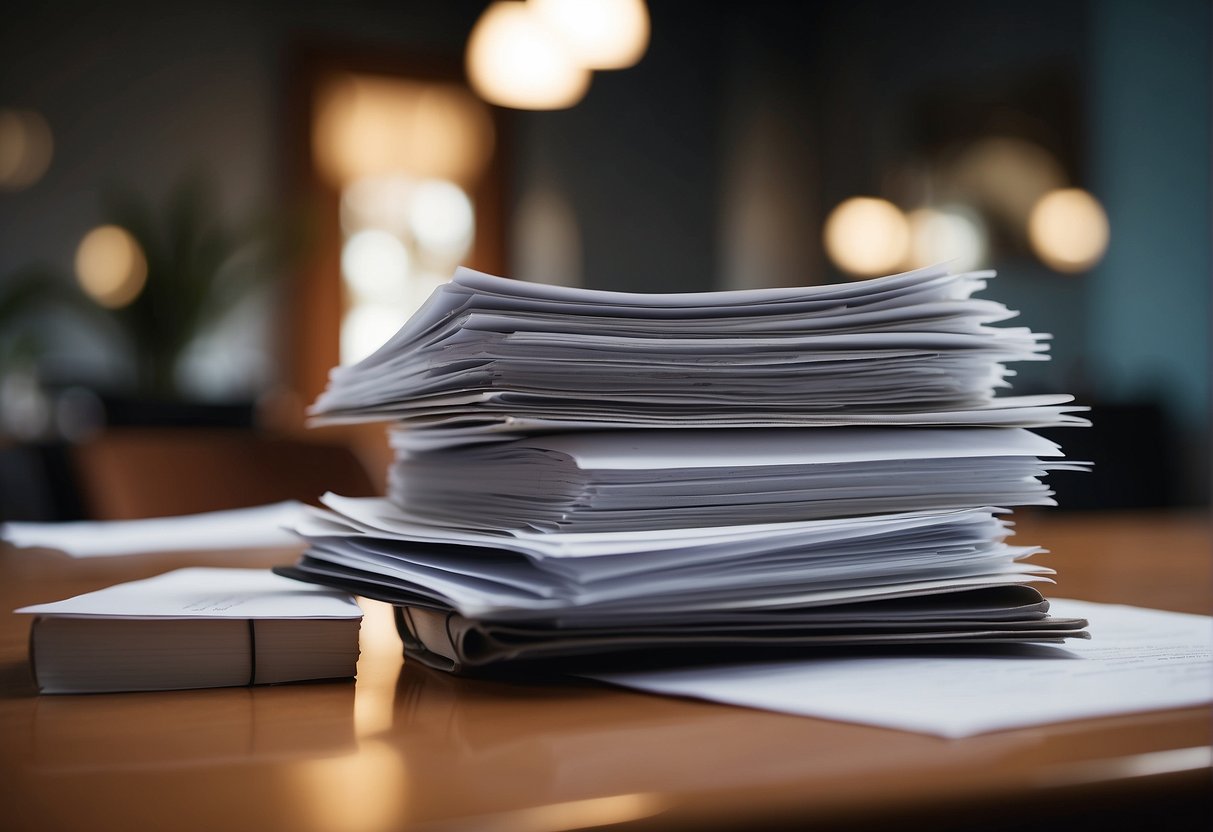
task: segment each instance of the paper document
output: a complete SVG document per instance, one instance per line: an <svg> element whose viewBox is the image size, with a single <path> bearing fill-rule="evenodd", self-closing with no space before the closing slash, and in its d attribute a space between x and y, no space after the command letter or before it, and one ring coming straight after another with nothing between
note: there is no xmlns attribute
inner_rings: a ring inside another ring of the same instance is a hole
<svg viewBox="0 0 1213 832"><path fill-rule="evenodd" d="M356 365L337 368L310 413L322 422L396 421L411 428L400 437L412 451L484 443L536 432L627 428L814 427L848 425L1037 426L1085 423L1069 396L1005 397L1009 362L1047 360L1047 336L1020 327L990 326L1016 314L997 302L974 298L992 272L953 274L941 266L855 283L754 291L648 295L569 289L560 292L460 268L383 347Z"/></svg>
<svg viewBox="0 0 1213 832"><path fill-rule="evenodd" d="M943 265L860 282L749 291L654 295L549 287L459 269L385 345L357 364L336 368L310 412L317 422L390 421L394 458L384 499L350 499L330 494L292 528L310 544L299 562L279 573L393 603L408 656L455 673L498 663L561 663L568 672L642 654L658 666L710 656L715 661L794 655L825 646L1054 643L1087 637L1083 618L1053 616L1036 585L1050 583L1051 569L1029 562L1039 546L1011 544L1010 508L1054 505L1046 474L1090 467L1024 428L1087 424L1067 395L1007 396L1014 362L1047 360L1049 336L1023 327L995 326L1017 314L998 302L976 298L992 272L952 273Z"/></svg>
<svg viewBox="0 0 1213 832"><path fill-rule="evenodd" d="M263 569L196 567L176 570L151 578L117 585L64 600L20 608L14 612L44 616L94 617L129 619L307 619L324 618L353 619L362 617L361 610L351 596L342 592L300 583Z"/></svg>
<svg viewBox="0 0 1213 832"><path fill-rule="evenodd" d="M539 615L569 624L605 618L615 626L690 611L710 612L714 620L726 610L788 608L900 596L916 592L1034 582L1051 571L1023 561L1035 549L1004 544L1005 526L988 508L759 525L671 530L661 538L645 533L519 535L514 538L414 526L393 519L394 508L382 500L338 498L327 494L323 500L342 514L310 511L310 520L296 527L314 543L301 567L323 573L333 567L358 570L361 581L379 587L381 599L404 604L420 595L472 618L518 619ZM392 525L404 531L393 540Z"/></svg>
<svg viewBox="0 0 1213 832"><path fill-rule="evenodd" d="M1085 470L1085 463L1064 461L1058 445L1020 428L900 428L864 427L660 431L642 430L553 434L422 454L404 452L389 471L387 499L418 523L464 529L594 532L634 531L819 519L966 506L1054 505L1043 476L1053 470Z"/></svg>
<svg viewBox="0 0 1213 832"><path fill-rule="evenodd" d="M261 568L186 568L61 600L24 607L15 612L33 616L30 632L30 666L41 694L68 694L242 686L352 677L356 671L361 610L352 596L336 590L303 586Z"/></svg>
<svg viewBox="0 0 1213 832"><path fill-rule="evenodd" d="M834 658L594 675L590 678L648 692L682 696L806 716L876 725L955 738L1011 728L1161 709L1203 705L1213 702L1213 621L1211 617L1063 599L1052 601L1052 614L1089 619L1092 640L1068 642L1065 646L1017 646L997 656Z"/></svg>
<svg viewBox="0 0 1213 832"><path fill-rule="evenodd" d="M88 521L57 523L9 522L0 527L0 537L18 547L44 547L61 550L74 557L112 556L164 551L212 550L283 547L298 544L298 537L283 529L303 516L305 507L301 502L287 501L270 505L181 516L115 521Z"/></svg>

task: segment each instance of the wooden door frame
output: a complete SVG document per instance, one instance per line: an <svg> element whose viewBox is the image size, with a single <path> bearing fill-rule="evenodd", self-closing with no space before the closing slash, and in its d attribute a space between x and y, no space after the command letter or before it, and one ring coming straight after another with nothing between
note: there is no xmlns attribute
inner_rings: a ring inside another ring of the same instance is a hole
<svg viewBox="0 0 1213 832"><path fill-rule="evenodd" d="M418 81L466 83L462 61L448 56L426 55L400 47L310 40L291 46L285 63L283 133L280 139L284 204L293 208L303 225L304 253L287 276L281 339L283 381L303 404L313 402L325 387L330 369L339 363L339 335L343 304L340 264L342 239L339 223L339 192L318 172L314 160L312 133L317 89L328 79L339 73L378 75ZM493 153L479 181L469 194L475 207L475 238L464 265L497 275L506 271L505 194L505 163L509 147L503 110L487 105L495 135Z"/></svg>

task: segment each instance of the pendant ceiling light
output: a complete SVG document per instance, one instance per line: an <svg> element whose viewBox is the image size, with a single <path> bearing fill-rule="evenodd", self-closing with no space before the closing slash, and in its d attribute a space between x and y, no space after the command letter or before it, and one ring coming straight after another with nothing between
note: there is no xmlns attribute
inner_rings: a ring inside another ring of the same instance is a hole
<svg viewBox="0 0 1213 832"><path fill-rule="evenodd" d="M576 61L587 68L598 70L622 69L635 65L643 55L649 42L650 22L647 8L643 0L530 0L530 4L544 24L555 30L568 47Z"/></svg>
<svg viewBox="0 0 1213 832"><path fill-rule="evenodd" d="M467 48L467 70L472 86L480 96L491 103L520 109L547 110L567 108L581 101L588 89L591 72L574 59L572 52L554 29L543 22L531 4L514 0L501 0L489 6L473 28Z"/></svg>

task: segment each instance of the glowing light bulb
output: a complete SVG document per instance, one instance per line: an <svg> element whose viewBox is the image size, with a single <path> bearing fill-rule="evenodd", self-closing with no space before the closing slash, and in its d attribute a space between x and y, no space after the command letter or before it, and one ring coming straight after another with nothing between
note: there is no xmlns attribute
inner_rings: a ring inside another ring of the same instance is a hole
<svg viewBox="0 0 1213 832"><path fill-rule="evenodd" d="M1050 191L1032 208L1028 223L1029 241L1034 251L1046 265L1057 271L1071 273L1084 271L1092 267L1104 256L1109 240L1109 226L1106 214L1100 203L1089 193L1077 187Z"/></svg>
<svg viewBox="0 0 1213 832"><path fill-rule="evenodd" d="M985 227L974 212L958 206L941 208L920 208L910 213L907 218L910 232L910 247L909 266L920 267L948 261L958 270L972 269L980 265L986 254L987 240Z"/></svg>
<svg viewBox="0 0 1213 832"><path fill-rule="evenodd" d="M856 276L872 276L895 271L905 260L908 252L910 235L905 215L895 206L886 200L872 197L853 197L837 205L827 219L824 230L824 241L828 255L840 269Z"/></svg>
<svg viewBox="0 0 1213 832"><path fill-rule="evenodd" d="M494 136L489 110L471 92L453 83L416 81L370 75L337 75L327 81L317 92L313 125L313 154L317 165L333 185L343 187L361 179L406 175L413 178L435 177L473 184L492 155Z"/></svg>
<svg viewBox="0 0 1213 832"><path fill-rule="evenodd" d="M418 246L427 253L458 262L467 253L472 241L474 229L474 212L472 204L465 192L453 183L440 180L429 180L417 184L411 195L410 214L410 230Z"/></svg>
<svg viewBox="0 0 1213 832"><path fill-rule="evenodd" d="M485 100L498 105L522 109L546 110L567 108L577 103L588 91L590 72L575 61L569 50L553 29L545 24L529 4L515 0L499 0L488 7L477 22L469 38L466 56L468 75L473 87Z"/></svg>
<svg viewBox="0 0 1213 832"><path fill-rule="evenodd" d="M966 149L957 159L953 172L956 186L963 192L969 194L987 210L1014 226L1023 226L1034 204L1049 191L1066 186L1065 169L1052 153L1033 142L1010 136L993 136L978 141Z"/></svg>
<svg viewBox="0 0 1213 832"><path fill-rule="evenodd" d="M342 190L340 206L340 221L343 231L349 236L366 229L381 229L402 237L407 234L411 217L411 195L417 181L407 176L370 176L352 182Z"/></svg>
<svg viewBox="0 0 1213 832"><path fill-rule="evenodd" d="M117 225L104 225L93 229L84 236L76 252L75 267L78 281L84 291L100 304L108 308L120 308L134 301L144 288L147 277L147 262L141 247L129 232Z"/></svg>
<svg viewBox="0 0 1213 832"><path fill-rule="evenodd" d="M574 60L584 67L595 69L620 69L632 66L639 61L647 48L650 34L650 21L647 8L643 0L530 0L531 5L544 23L553 29L568 46Z"/></svg>
<svg viewBox="0 0 1213 832"><path fill-rule="evenodd" d="M347 239L341 253L341 270L350 288L358 300L392 303L404 296L410 261L408 251L401 240L390 232L378 229L367 229L356 233Z"/></svg>
<svg viewBox="0 0 1213 832"><path fill-rule="evenodd" d="M340 359L343 364L353 364L371 354L390 339L407 319L407 315L402 315L396 308L367 304L352 307L343 317L340 332Z"/></svg>

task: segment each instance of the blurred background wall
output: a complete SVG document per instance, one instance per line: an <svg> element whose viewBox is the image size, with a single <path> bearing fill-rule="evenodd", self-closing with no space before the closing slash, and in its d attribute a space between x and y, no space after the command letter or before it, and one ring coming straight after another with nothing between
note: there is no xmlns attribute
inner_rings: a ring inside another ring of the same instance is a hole
<svg viewBox="0 0 1213 832"><path fill-rule="evenodd" d="M643 57L631 68L594 73L586 96L570 108L542 111L492 107L492 161L464 189L475 209L475 240L456 250L462 262L525 279L634 291L677 291L830 282L858 277L823 243L826 224L851 197L882 198L920 224L887 272L939 255L1000 272L988 294L1021 311L1023 324L1055 334L1053 362L1018 368L1017 392L1068 391L1095 407L1096 429L1061 436L1075 457L1095 457L1101 471L1086 484L1058 479L1064 502L1085 508L1205 504L1209 494L1210 148L1210 6L1197 0L831 2L714 4L670 1L650 3L651 31ZM316 129L331 80L350 74L463 85L464 51L487 2L122 2L104 4L15 2L0 15L0 145L49 134L51 150L40 176L18 166L0 193L0 407L9 447L79 439L105 422L148 420L168 400L246 408L250 419L293 431L328 366L341 360L341 308L362 290L341 282L357 231L351 194L319 171ZM168 337L146 321L171 319L171 298L97 315L77 288L82 241L91 228L142 216L146 237L178 241L147 261L148 285L203 229L224 228L219 287L233 298L194 326L167 388L148 388L138 355ZM1048 191L1082 188L1107 218L1107 244L1082 263L1051 261L1028 232L1029 213ZM399 258L384 236L362 236L359 249ZM271 257L254 259L237 242L273 240ZM9 474L10 506L22 479Z"/></svg>

